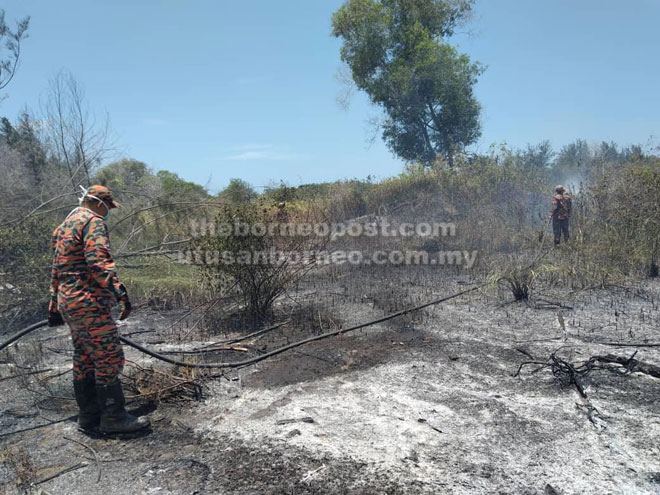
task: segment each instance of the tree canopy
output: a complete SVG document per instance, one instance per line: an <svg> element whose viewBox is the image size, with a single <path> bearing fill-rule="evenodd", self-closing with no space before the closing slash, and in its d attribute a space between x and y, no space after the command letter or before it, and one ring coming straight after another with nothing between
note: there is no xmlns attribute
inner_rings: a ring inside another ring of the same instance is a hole
<svg viewBox="0 0 660 495"><path fill-rule="evenodd" d="M29 25L30 18L29 16L17 22L16 28L13 30L8 26L5 20L5 11L0 8L0 89L5 88L13 78L17 68L20 57L20 47L21 41L27 37L27 32Z"/></svg>
<svg viewBox="0 0 660 495"><path fill-rule="evenodd" d="M247 182L238 178L232 178L226 188L219 193L218 197L228 201L231 203L246 203L251 201L257 197L258 195L252 186Z"/></svg>
<svg viewBox="0 0 660 495"><path fill-rule="evenodd" d="M372 102L384 110L386 118L382 124L383 138L392 152L407 161L419 161L430 165L440 153L451 163L456 152L477 140L480 135L479 113L480 105L473 94L473 87L483 70L482 65L470 61L468 56L460 53L447 42L457 26L466 19L472 8L473 0L348 0L334 13L332 21L333 35L342 39L341 58L349 67L356 86L367 93Z"/></svg>

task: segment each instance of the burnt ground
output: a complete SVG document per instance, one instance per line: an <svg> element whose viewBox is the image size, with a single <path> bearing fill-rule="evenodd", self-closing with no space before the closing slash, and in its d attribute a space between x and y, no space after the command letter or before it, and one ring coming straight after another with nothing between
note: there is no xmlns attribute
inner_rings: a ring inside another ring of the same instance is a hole
<svg viewBox="0 0 660 495"><path fill-rule="evenodd" d="M593 371L585 378L587 398L581 397L573 385L562 385L548 368L525 367L519 377L513 376L523 361L545 361L552 352L575 364L602 353L629 356L660 366L660 347L614 347L603 342L660 342L660 283L649 282L631 291L619 287L575 292L538 289L536 296L572 307L537 309L521 303L510 304L506 292L479 292L353 333L313 343L249 367L203 380L203 399L170 396L159 402L136 398L130 406L152 414L153 430L133 439L89 438L76 430L70 378L70 345L66 328L42 330L0 354L0 481L6 493L238 493L242 494L373 493L594 493L660 493L660 380L619 366ZM470 281L462 277L418 272L388 277L374 270L366 274L350 269L308 282L280 304L275 320L291 319L289 324L248 343L246 352L205 354L205 360L241 359L323 331L371 320L390 312L463 289ZM138 312L122 326L123 333L160 350L194 348L234 335L181 323L181 311L156 313ZM168 372L173 370L127 348L128 375L136 364Z"/></svg>

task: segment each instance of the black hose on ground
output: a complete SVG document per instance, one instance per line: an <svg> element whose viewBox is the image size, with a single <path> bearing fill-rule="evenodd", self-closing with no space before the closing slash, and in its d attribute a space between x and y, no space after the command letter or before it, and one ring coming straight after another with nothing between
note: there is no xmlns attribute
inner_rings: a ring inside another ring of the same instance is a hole
<svg viewBox="0 0 660 495"><path fill-rule="evenodd" d="M17 340L31 332L40 328L44 327L48 325L48 320L43 320L36 323L22 330L8 340L0 344L0 350L4 349Z"/></svg>
<svg viewBox="0 0 660 495"><path fill-rule="evenodd" d="M255 357L241 361L218 363L192 363L176 360L151 350L125 337L120 336L120 340L127 345L136 349L143 353L162 361L178 366L190 368L238 368L254 364L286 351L312 342L321 340L377 324L430 306L439 304L474 291L481 287L476 286L469 289L413 307L402 310L368 322L344 329L329 332L296 342ZM25 335L48 324L47 319L28 327L0 345L1 350Z"/></svg>

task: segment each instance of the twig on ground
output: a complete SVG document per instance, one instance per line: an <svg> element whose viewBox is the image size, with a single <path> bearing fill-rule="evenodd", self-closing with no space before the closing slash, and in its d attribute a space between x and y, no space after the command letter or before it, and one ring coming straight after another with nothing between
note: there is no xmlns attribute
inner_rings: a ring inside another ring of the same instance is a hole
<svg viewBox="0 0 660 495"><path fill-rule="evenodd" d="M436 427L428 423L426 419L424 418L419 418L417 421L420 423L425 424L435 431L439 433L444 433L443 431Z"/></svg>
<svg viewBox="0 0 660 495"><path fill-rule="evenodd" d="M211 347L209 348L196 349L188 350L171 350L159 351L160 354L176 354L189 355L210 353L217 352L225 351L242 352L249 352L249 349L245 347Z"/></svg>
<svg viewBox="0 0 660 495"><path fill-rule="evenodd" d="M34 485L38 485L54 479L60 476L78 469L88 466L88 463L78 463L78 464L71 466L60 471L52 475L34 483Z"/></svg>
<svg viewBox="0 0 660 495"><path fill-rule="evenodd" d="M52 368L46 368L48 369L38 370L34 371L25 373L18 375L11 375L6 377L0 378L0 382L8 380L27 376L44 373L50 371L52 371Z"/></svg>
<svg viewBox="0 0 660 495"><path fill-rule="evenodd" d="M294 353L300 355L308 357L322 361L332 365L338 364L334 362L318 356L307 353L300 351L294 351Z"/></svg>
<svg viewBox="0 0 660 495"><path fill-rule="evenodd" d="M140 334L149 333L153 333L157 331L154 329L151 330L143 330L132 332L127 333L123 334L124 336L128 337Z"/></svg>
<svg viewBox="0 0 660 495"><path fill-rule="evenodd" d="M573 306L568 305L561 302L557 302L544 299L541 298L537 298L534 303L534 309L554 309L559 308L571 310L574 309Z"/></svg>
<svg viewBox="0 0 660 495"><path fill-rule="evenodd" d="M314 419L311 417L307 416L307 417L284 419L276 421L277 426L278 425L284 425L301 422L306 423L311 423L309 424L315 423Z"/></svg>
<svg viewBox="0 0 660 495"><path fill-rule="evenodd" d="M202 388L199 384L192 380L188 380L190 381L181 382L150 392L140 393L140 395L126 396L126 399L134 399L148 397L156 395L158 400L161 400L161 395L165 392L170 391L179 387L183 387L186 385L190 385L196 390ZM198 396L201 394L197 393L194 395Z"/></svg>
<svg viewBox="0 0 660 495"><path fill-rule="evenodd" d="M239 337L216 342L203 347L201 348L204 349L208 347L224 345L229 345L244 341L259 336L263 335L269 332L279 328L291 322L291 320L286 320L288 321L281 322L265 329L260 330L256 331L244 336Z"/></svg>
<svg viewBox="0 0 660 495"><path fill-rule="evenodd" d="M312 476L319 473L320 472L326 468L326 464L322 464L320 467L305 474L301 480L301 482L308 482Z"/></svg>
<svg viewBox="0 0 660 495"><path fill-rule="evenodd" d="M605 345L623 347L660 347L660 343L626 343L608 342L604 342L602 343L598 343L601 345Z"/></svg>
<svg viewBox="0 0 660 495"><path fill-rule="evenodd" d="M75 401L75 398L71 397L68 397L58 396L46 393L31 389L26 387L26 391L48 398L60 400Z"/></svg>
<svg viewBox="0 0 660 495"><path fill-rule="evenodd" d="M537 359L531 354L527 351L521 348L516 347L515 350L521 353L526 356L532 360L533 360Z"/></svg>
<svg viewBox="0 0 660 495"><path fill-rule="evenodd" d="M49 380L55 378L56 378L65 374L70 373L72 372L72 368L70 368L66 370L56 374L47 376L46 379Z"/></svg>
<svg viewBox="0 0 660 495"><path fill-rule="evenodd" d="M98 470L97 483L100 482L102 474L101 466L97 452L90 446L86 444L75 439L64 436L63 438L70 441L74 442L86 448L91 451L94 456L96 464Z"/></svg>
<svg viewBox="0 0 660 495"><path fill-rule="evenodd" d="M561 337L554 337L552 338L535 339L525 340L515 340L512 342L517 343L522 343L543 342L547 342L561 340Z"/></svg>
<svg viewBox="0 0 660 495"><path fill-rule="evenodd" d="M71 420L74 417L67 417L62 419L50 422L50 423L39 425L18 430L0 434L0 438L8 437L12 435L43 428Z"/></svg>

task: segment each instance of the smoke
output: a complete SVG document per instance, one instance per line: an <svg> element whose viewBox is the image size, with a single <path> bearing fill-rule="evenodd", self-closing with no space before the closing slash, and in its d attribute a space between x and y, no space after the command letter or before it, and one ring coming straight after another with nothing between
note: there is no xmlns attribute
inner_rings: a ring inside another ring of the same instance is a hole
<svg viewBox="0 0 660 495"><path fill-rule="evenodd" d="M573 174L566 176L563 180L563 184L564 186L570 194L577 194L581 192L585 188L586 184L586 180L582 175L578 174Z"/></svg>

